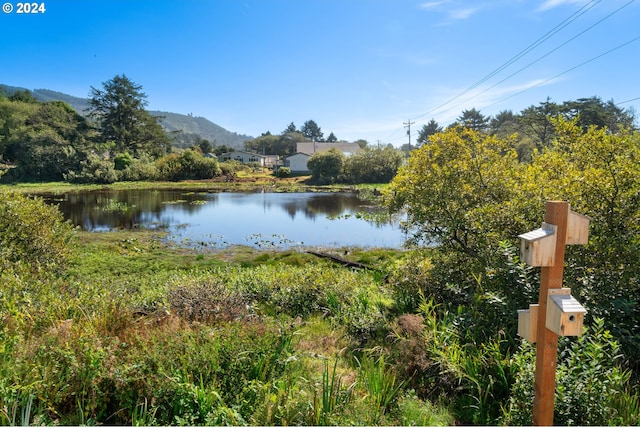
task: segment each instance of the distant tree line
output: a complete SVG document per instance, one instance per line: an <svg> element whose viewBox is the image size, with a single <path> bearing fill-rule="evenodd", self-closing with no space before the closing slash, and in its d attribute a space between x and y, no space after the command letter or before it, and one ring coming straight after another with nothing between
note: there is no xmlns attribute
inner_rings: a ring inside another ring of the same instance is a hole
<svg viewBox="0 0 640 427"><path fill-rule="evenodd" d="M297 143L304 142L338 142L338 139L332 131L326 139L320 127L314 120L308 120L298 129L292 121L280 134L275 135L268 131L256 138L245 142L245 150L267 155L271 155L288 156L296 153L297 148Z"/></svg>
<svg viewBox="0 0 640 427"><path fill-rule="evenodd" d="M142 87L123 75L117 75L98 88L90 87L88 119L78 114L66 103L59 101L39 103L27 89L4 94L0 87L0 178L3 182L58 181L108 183L123 180L207 179L223 173L215 157L205 155L210 153L216 155L231 151L233 147L217 146L199 137L189 139L188 153L172 153L172 141L178 138L172 133L166 133L159 124L160 117L151 116L146 109L147 103ZM504 110L492 118L475 109L465 110L449 128L459 126L502 138L512 136L520 161L530 161L534 153L539 152L557 137L552 121L559 117L574 120L583 129L593 126L613 132L633 127L635 118L631 112L617 107L612 101L604 102L596 96L557 104L549 100L527 108L517 114ZM388 182L403 160L393 147L371 147L361 139L358 144L365 149L356 155L347 158L341 153L317 153L309 163L315 182ZM283 157L296 153L298 142L339 142L333 131L325 138L322 128L313 120L308 120L299 128L292 122L279 134L264 133L259 137L245 142L245 150ZM420 129L416 146L405 145L400 148L406 153L427 143L430 137L445 130L433 119Z"/></svg>
<svg viewBox="0 0 640 427"><path fill-rule="evenodd" d="M170 139L158 122L160 117L151 116L146 109L147 102L141 86L133 82L124 75L117 75L99 88L91 87L89 100L90 108L88 118L79 115L66 103L59 101L39 103L29 91L18 91L8 96L0 92L0 158L4 167L0 170L3 182L56 181L107 183L123 180L168 180L212 178L222 173L216 159L203 156L203 151L212 149L208 141L201 140L192 149L172 154Z"/></svg>
<svg viewBox="0 0 640 427"><path fill-rule="evenodd" d="M538 105L533 105L523 110L517 114L510 110L504 110L492 117L483 115L480 111L474 108L463 111L456 121L446 128L460 126L503 138L512 135L516 135L516 146L520 160L529 162L534 152L540 153L544 147L548 147L557 135L553 121L560 117L569 120L576 120L576 124L585 131L592 125L599 129L605 128L612 133L616 133L624 129L634 129L635 116L632 111L623 109L615 105L613 101L604 102L598 97L594 96L573 101L566 101L561 104L552 102L548 99ZM430 136L437 134L445 130L432 118L427 124L423 125L418 134L417 142L415 147L403 146L403 150L408 151L420 147L428 142Z"/></svg>

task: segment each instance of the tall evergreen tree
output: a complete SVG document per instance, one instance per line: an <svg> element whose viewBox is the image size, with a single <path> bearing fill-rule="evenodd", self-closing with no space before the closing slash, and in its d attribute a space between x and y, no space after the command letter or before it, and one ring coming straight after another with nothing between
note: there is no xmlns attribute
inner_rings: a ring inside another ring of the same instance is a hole
<svg viewBox="0 0 640 427"><path fill-rule="evenodd" d="M116 152L130 151L135 155L146 153L158 158L170 149L169 139L158 122L159 118L151 116L145 109L147 104L146 94L142 92L142 86L135 83L124 75L117 75L109 81L103 83L103 89L91 88L89 103L91 107L89 116L97 120L101 134L101 142L114 144Z"/></svg>
<svg viewBox="0 0 640 427"><path fill-rule="evenodd" d="M478 131L485 131L488 127L490 119L482 114L479 110L473 108L470 110L464 110L461 115L458 119L458 123L465 127Z"/></svg>
<svg viewBox="0 0 640 427"><path fill-rule="evenodd" d="M287 127L282 133L282 135L286 135L286 134L294 132L298 132L298 131L293 121Z"/></svg>
<svg viewBox="0 0 640 427"><path fill-rule="evenodd" d="M316 141L318 142L323 141L323 134L321 131L321 129L316 122L312 120L307 120L303 125L301 129L302 134L307 138L311 139L312 141Z"/></svg>
<svg viewBox="0 0 640 427"><path fill-rule="evenodd" d="M428 141L429 136L430 136L443 131L442 127L433 119L432 119L419 130L417 141L417 146L420 147Z"/></svg>

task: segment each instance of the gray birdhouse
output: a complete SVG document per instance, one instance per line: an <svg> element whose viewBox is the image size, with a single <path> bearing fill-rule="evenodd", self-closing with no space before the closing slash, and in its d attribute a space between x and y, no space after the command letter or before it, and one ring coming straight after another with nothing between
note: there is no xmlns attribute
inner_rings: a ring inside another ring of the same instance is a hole
<svg viewBox="0 0 640 427"><path fill-rule="evenodd" d="M521 240L521 260L531 266L553 266L555 261L556 232L557 226L552 224L543 223L541 228L529 232L518 236Z"/></svg>
<svg viewBox="0 0 640 427"><path fill-rule="evenodd" d="M560 336L580 336L582 333L584 318L586 310L571 294L570 288L562 288L560 289L549 289L547 304L546 323L547 328Z"/></svg>
<svg viewBox="0 0 640 427"><path fill-rule="evenodd" d="M539 304L531 304L528 309L518 310L518 335L523 338L532 343L536 343L537 332L538 310Z"/></svg>

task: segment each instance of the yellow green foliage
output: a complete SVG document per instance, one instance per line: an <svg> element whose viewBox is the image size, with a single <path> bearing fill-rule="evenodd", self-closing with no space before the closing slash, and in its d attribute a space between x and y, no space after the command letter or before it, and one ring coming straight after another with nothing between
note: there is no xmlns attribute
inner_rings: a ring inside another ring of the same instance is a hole
<svg viewBox="0 0 640 427"><path fill-rule="evenodd" d="M0 268L5 269L16 263L23 263L36 270L43 269L59 272L65 267L69 259L73 247L70 243L73 236L73 229L71 225L63 220L62 213L54 206L49 206L42 202L14 192L0 193L0 255Z"/></svg>

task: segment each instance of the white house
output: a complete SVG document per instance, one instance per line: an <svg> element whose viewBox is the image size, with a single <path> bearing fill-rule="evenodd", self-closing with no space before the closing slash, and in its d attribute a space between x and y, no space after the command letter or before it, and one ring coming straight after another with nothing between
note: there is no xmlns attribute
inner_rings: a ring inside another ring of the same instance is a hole
<svg viewBox="0 0 640 427"><path fill-rule="evenodd" d="M296 146L298 152L285 158L284 165L290 167L292 172L305 173L310 172L307 165L307 161L314 153L327 151L333 148L341 152L347 156L349 156L362 149L357 143L334 143L312 142L299 142Z"/></svg>
<svg viewBox="0 0 640 427"><path fill-rule="evenodd" d="M309 154L303 153L296 153L289 156L284 159L284 165L290 168L291 172L302 173L306 173L310 172L307 166L308 159L311 157Z"/></svg>
<svg viewBox="0 0 640 427"><path fill-rule="evenodd" d="M243 151L234 151L221 154L222 155L217 156L218 161L222 162L226 161L233 160L237 161L243 164L250 163L257 163L262 167L266 166L265 156L256 153L252 153Z"/></svg>
<svg viewBox="0 0 640 427"><path fill-rule="evenodd" d="M354 153L361 150L361 147L355 142L351 143L341 142L332 143L320 142L300 142L296 144L296 149L298 153L303 153L307 154L312 155L317 152L322 152L327 151L333 147L347 156L349 156Z"/></svg>
<svg viewBox="0 0 640 427"><path fill-rule="evenodd" d="M279 157L278 155L264 155L265 166L268 167L273 167L278 165Z"/></svg>

